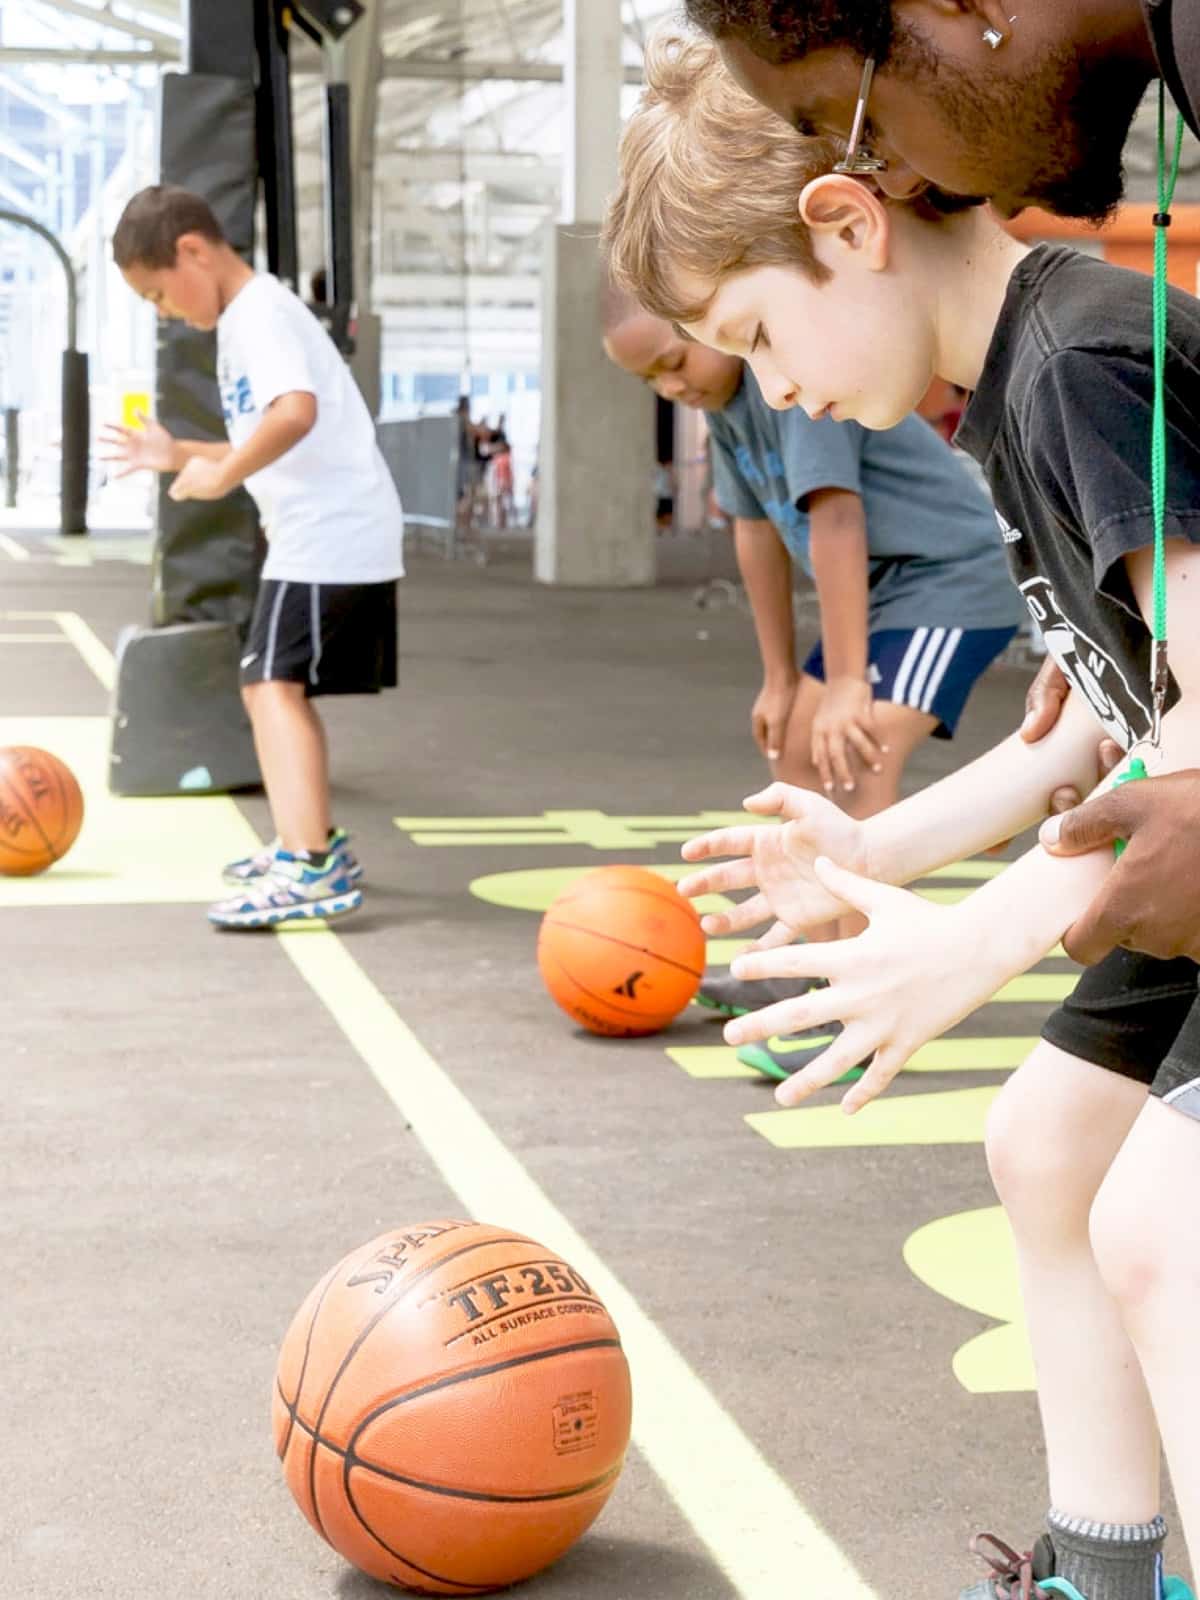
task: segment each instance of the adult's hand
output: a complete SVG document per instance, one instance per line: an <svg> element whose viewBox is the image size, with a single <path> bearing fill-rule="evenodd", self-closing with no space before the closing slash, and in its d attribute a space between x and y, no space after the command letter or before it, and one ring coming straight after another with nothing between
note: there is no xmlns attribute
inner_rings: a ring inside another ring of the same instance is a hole
<svg viewBox="0 0 1200 1600"><path fill-rule="evenodd" d="M1056 856L1071 856L1110 846L1120 838L1129 842L1098 897L1064 937L1064 946L1074 959L1087 965L1101 960L1119 945L1163 959L1185 956L1200 962L1200 899L1195 891L1200 875L1200 769L1126 783L1044 823L1039 836L1043 847Z"/></svg>

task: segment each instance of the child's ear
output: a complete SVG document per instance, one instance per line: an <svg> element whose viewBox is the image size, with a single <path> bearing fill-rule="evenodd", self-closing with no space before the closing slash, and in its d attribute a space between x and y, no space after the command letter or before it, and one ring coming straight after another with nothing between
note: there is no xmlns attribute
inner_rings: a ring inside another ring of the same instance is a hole
<svg viewBox="0 0 1200 1600"><path fill-rule="evenodd" d="M873 187L853 176L840 174L827 174L811 181L800 194L799 211L801 219L817 238L824 237L862 255L863 263L875 270L880 270L888 264L890 240L890 218L887 206Z"/></svg>

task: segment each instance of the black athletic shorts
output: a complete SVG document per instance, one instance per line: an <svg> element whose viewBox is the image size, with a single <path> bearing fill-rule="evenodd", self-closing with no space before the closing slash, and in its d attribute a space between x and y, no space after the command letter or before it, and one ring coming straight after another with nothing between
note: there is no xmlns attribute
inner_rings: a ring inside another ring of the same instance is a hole
<svg viewBox="0 0 1200 1600"><path fill-rule="evenodd" d="M304 683L308 697L335 694L371 694L397 685L397 621L395 580L371 584L324 584L267 579L261 582L240 665L240 680L243 686L271 680Z"/></svg>
<svg viewBox="0 0 1200 1600"><path fill-rule="evenodd" d="M1161 960L1119 948L1103 961L1085 970L1073 994L1048 1018L1041 1036L1070 1054L1145 1084L1152 1093L1184 1112L1200 1118L1200 966L1188 959Z"/></svg>

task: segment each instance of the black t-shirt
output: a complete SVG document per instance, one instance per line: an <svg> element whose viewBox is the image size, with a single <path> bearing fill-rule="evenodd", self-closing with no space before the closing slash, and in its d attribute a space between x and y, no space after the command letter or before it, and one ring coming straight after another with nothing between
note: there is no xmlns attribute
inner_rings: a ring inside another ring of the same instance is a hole
<svg viewBox="0 0 1200 1600"><path fill-rule="evenodd" d="M1196 135L1200 137L1200 9L1193 0L1141 0L1161 74L1171 95Z"/></svg>
<svg viewBox="0 0 1200 1600"><path fill-rule="evenodd" d="M1106 732L1126 748L1149 733L1151 630L1141 615L1121 558L1154 543L1150 474L1153 395L1152 280L1062 246L1040 245L1014 271L978 389L969 402L955 440L980 463L993 494L1011 572L1056 661L1093 709ZM1168 458L1165 534L1200 544L1200 301L1172 289L1169 302L1166 389ZM1183 622L1168 616L1168 635Z"/></svg>

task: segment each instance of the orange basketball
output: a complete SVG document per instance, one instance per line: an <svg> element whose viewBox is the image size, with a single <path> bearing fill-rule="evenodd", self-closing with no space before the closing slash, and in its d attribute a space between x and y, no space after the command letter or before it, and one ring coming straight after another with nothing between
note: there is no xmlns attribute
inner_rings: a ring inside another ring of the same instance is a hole
<svg viewBox="0 0 1200 1600"><path fill-rule="evenodd" d="M294 1319L280 1352L273 1403L274 1439L291 1492L310 1523L341 1555L372 1577L422 1594L485 1594L532 1576L568 1551L604 1507L621 1471L632 1425L629 1371L617 1330L587 1281L553 1253L518 1233L467 1221L437 1221L395 1230L349 1254L316 1285Z"/></svg>
<svg viewBox="0 0 1200 1600"><path fill-rule="evenodd" d="M626 1037L653 1033L665 1027L694 997L704 970L706 943L696 911L669 881L642 867L610 866L583 874L551 904L543 919L538 942L538 966L552 999L574 1020L594 1033Z"/></svg>
<svg viewBox="0 0 1200 1600"><path fill-rule="evenodd" d="M17 746L0 749L0 875L27 876L43 872L70 849L82 826L84 806L81 788L69 768L53 754L37 748Z"/></svg>

